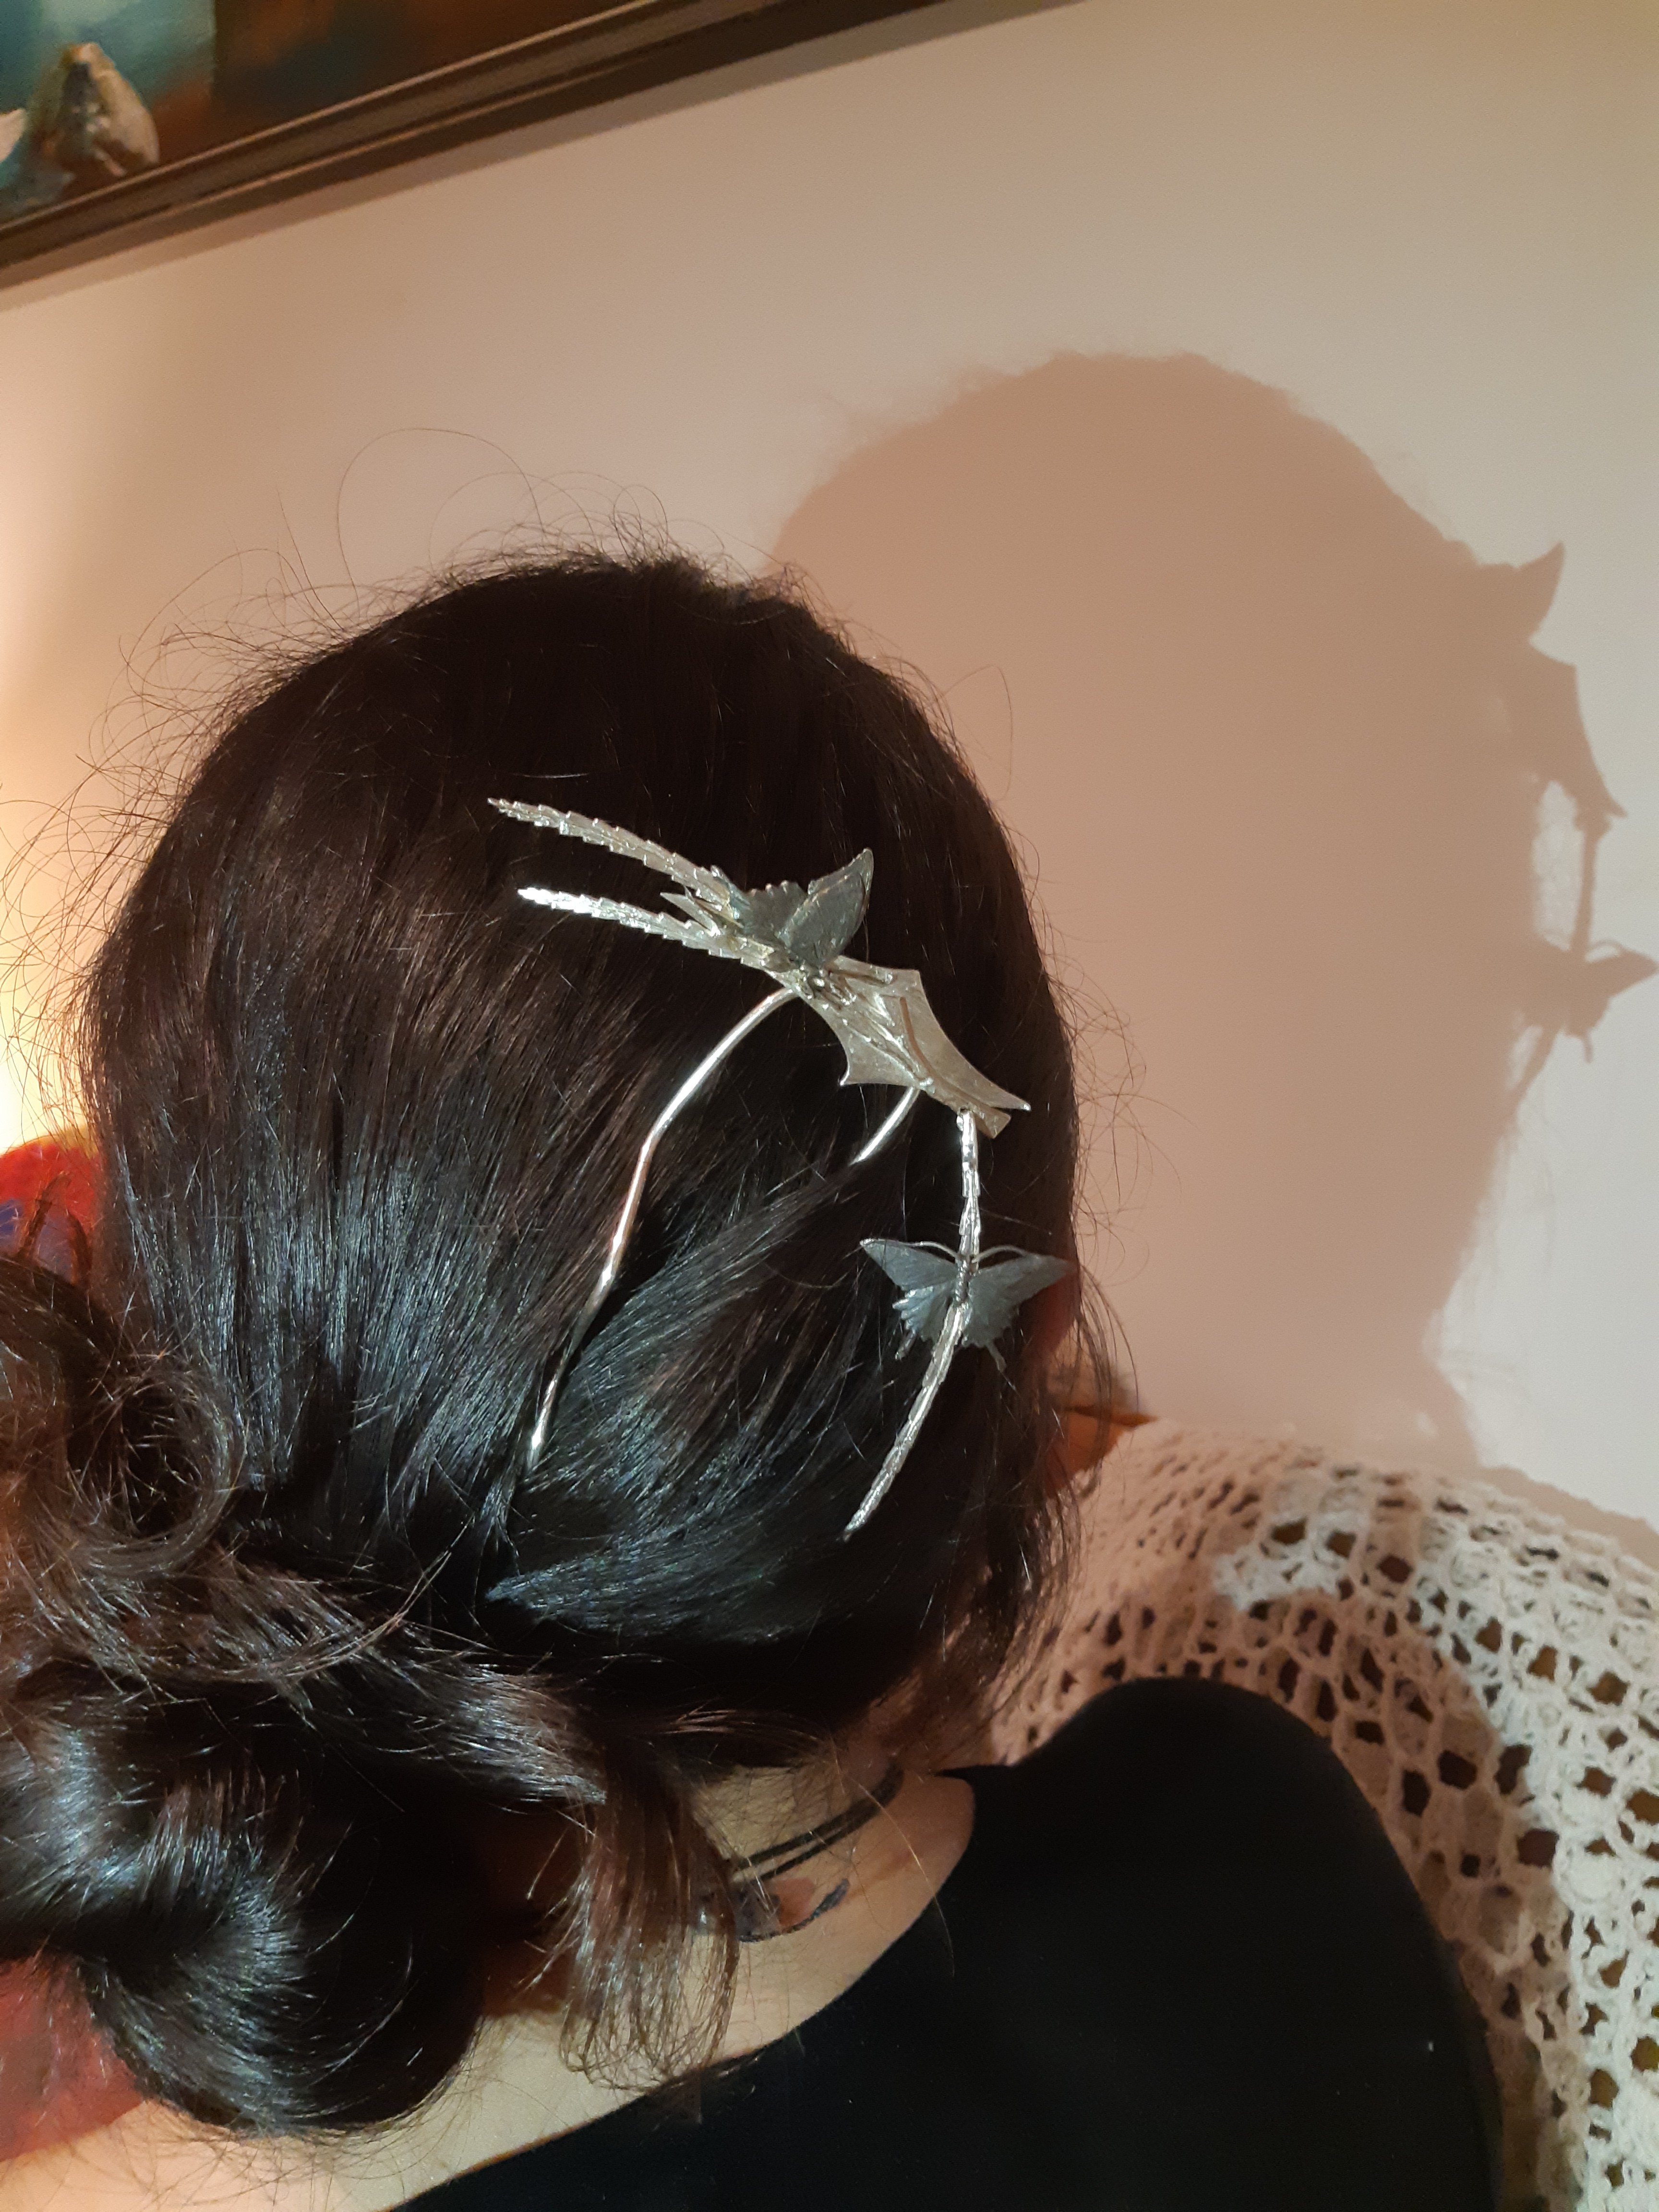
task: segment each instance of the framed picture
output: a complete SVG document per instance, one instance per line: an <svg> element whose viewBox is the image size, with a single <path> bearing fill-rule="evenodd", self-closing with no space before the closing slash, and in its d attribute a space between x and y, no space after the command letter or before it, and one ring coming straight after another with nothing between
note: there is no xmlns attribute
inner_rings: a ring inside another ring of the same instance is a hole
<svg viewBox="0 0 1659 2212"><path fill-rule="evenodd" d="M107 251L522 124L581 107L851 26L912 11L918 0L0 0L0 282L30 274L46 254L56 263Z"/></svg>

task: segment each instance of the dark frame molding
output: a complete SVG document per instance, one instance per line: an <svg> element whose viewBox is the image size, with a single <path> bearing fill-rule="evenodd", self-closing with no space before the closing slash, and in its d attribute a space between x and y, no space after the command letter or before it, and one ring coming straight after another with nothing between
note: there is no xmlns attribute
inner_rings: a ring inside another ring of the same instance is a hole
<svg viewBox="0 0 1659 2212"><path fill-rule="evenodd" d="M0 223L0 286L40 274L43 256L58 267L134 246L514 128L586 108L823 36L905 15L948 8L950 0L622 0L622 4L591 10L555 28L66 199Z"/></svg>

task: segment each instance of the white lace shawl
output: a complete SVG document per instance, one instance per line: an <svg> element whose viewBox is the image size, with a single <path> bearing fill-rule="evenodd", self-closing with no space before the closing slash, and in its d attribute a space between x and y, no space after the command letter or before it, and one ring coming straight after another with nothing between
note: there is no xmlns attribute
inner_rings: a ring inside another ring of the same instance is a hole
<svg viewBox="0 0 1659 2212"><path fill-rule="evenodd" d="M1532 1510L1484 1484L1342 1464L1306 1447L1194 1431L1158 1420L1125 1437L1091 1478L1076 1597L1035 1676L993 1728L993 1756L1016 1760L1103 1686L1133 1677L1200 1673L1272 1696L1329 1741L1378 1813L1483 2013L1506 2108L1506 2206L1630 2212L1659 2202L1659 1576L1608 1542Z"/></svg>

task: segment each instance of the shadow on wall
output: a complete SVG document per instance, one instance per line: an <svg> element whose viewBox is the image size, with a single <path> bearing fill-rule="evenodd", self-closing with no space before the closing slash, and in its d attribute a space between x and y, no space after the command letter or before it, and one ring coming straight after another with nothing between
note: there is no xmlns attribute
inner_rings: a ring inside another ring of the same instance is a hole
<svg viewBox="0 0 1659 2212"><path fill-rule="evenodd" d="M1289 1421L1345 1449L1471 1462L1461 1403L1428 1352L1519 1097L1560 1035L1589 1040L1613 994L1655 973L1655 962L1590 941L1595 850L1618 810L1598 775L1578 714L1573 672L1529 646L1556 588L1559 550L1524 568L1483 567L1396 497L1356 447L1272 390L1198 359L1070 358L972 390L932 420L869 445L797 509L775 549L865 645L925 671L1017 836L1040 859L1039 892L1068 958L1126 1021L1141 1069L1132 1132L1103 1127L1096 1148L1097 1200L1111 1223L1095 1261L1121 1316L1146 1401L1186 1418L1271 1431ZM1570 803L1582 863L1552 937L1534 926L1534 850L1543 806Z"/></svg>

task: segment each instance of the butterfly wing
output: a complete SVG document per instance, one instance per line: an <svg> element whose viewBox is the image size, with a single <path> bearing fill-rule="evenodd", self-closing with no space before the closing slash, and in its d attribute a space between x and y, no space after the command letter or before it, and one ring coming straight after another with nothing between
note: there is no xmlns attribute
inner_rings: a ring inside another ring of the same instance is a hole
<svg viewBox="0 0 1659 2212"><path fill-rule="evenodd" d="M1018 1308L1031 1297L1071 1272L1069 1263L1047 1255L1016 1253L979 1267L971 1283L963 1340L968 1345L990 1348L1010 1324Z"/></svg>
<svg viewBox="0 0 1659 2212"><path fill-rule="evenodd" d="M911 1335L937 1340L951 1306L956 1273L955 1259L929 1247L889 1239L868 1239L862 1247L901 1290L896 1308Z"/></svg>
<svg viewBox="0 0 1659 2212"><path fill-rule="evenodd" d="M866 848L842 868L811 882L796 912L782 925L779 939L785 950L805 968L821 968L842 952L862 921L867 904L873 872L873 856Z"/></svg>
<svg viewBox="0 0 1659 2212"><path fill-rule="evenodd" d="M754 890L734 890L732 902L733 923L743 933L762 944L781 948L789 927L807 901L808 893L794 882L786 881Z"/></svg>
<svg viewBox="0 0 1659 2212"><path fill-rule="evenodd" d="M884 1238L863 1239L862 1248L902 1291L951 1285L954 1280L956 1262L953 1255L939 1247Z"/></svg>

